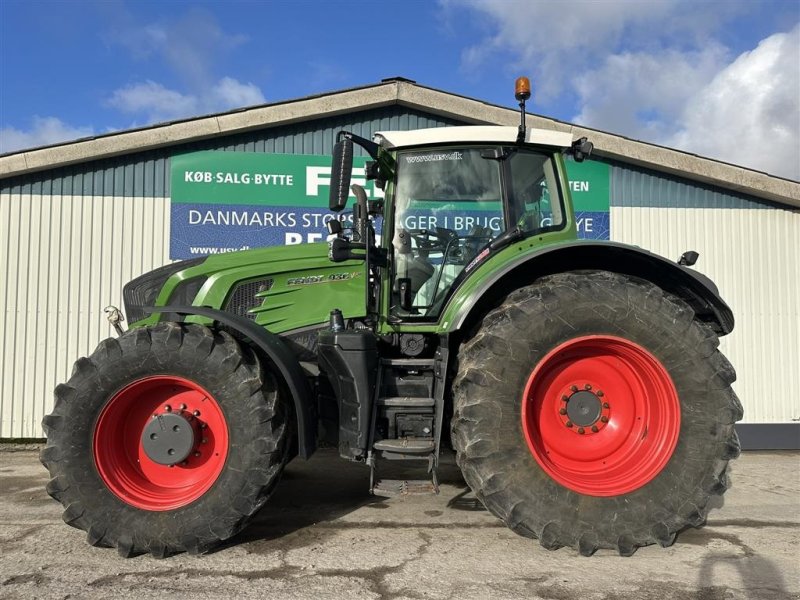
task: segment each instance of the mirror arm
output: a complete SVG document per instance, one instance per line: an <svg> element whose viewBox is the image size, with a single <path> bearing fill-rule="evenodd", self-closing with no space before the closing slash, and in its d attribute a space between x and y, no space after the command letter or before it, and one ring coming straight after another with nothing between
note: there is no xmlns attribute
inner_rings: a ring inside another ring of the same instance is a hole
<svg viewBox="0 0 800 600"><path fill-rule="evenodd" d="M340 131L337 135L337 141L341 141L343 139L348 139L365 149L372 158L377 161L379 154L379 145L372 141L347 131Z"/></svg>

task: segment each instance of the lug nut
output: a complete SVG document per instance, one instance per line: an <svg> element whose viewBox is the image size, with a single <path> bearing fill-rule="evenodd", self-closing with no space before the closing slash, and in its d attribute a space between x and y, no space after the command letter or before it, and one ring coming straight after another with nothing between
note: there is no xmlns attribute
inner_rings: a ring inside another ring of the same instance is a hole
<svg viewBox="0 0 800 600"><path fill-rule="evenodd" d="M181 465L184 466L188 465L188 461L185 460L181 462Z"/></svg>
<svg viewBox="0 0 800 600"><path fill-rule="evenodd" d="M567 402L569 400L568 396L564 395L562 397L562 401L565 402Z"/></svg>
<svg viewBox="0 0 800 600"><path fill-rule="evenodd" d="M602 406L606 409L610 408L610 406L608 402L604 402Z"/></svg>
<svg viewBox="0 0 800 600"><path fill-rule="evenodd" d="M203 438L201 441L202 444L206 444L208 442L207 438Z"/></svg>
<svg viewBox="0 0 800 600"><path fill-rule="evenodd" d="M568 421L564 424L569 428L573 427L573 423L570 421Z"/></svg>
<svg viewBox="0 0 800 600"><path fill-rule="evenodd" d="M194 455L196 457L200 457L201 455L201 453L199 452L195 452Z"/></svg>
<svg viewBox="0 0 800 600"><path fill-rule="evenodd" d="M599 398L600 397L604 396L604 392L601 390L597 390L596 394Z"/></svg>
<svg viewBox="0 0 800 600"><path fill-rule="evenodd" d="M170 412L172 411L172 407L170 405L166 405L165 404L164 409L166 412Z"/></svg>
<svg viewBox="0 0 800 600"><path fill-rule="evenodd" d="M207 424L205 423L201 423L200 426L201 429L205 429L207 426Z"/></svg>
<svg viewBox="0 0 800 600"><path fill-rule="evenodd" d="M570 388L572 392L576 392L578 391L578 387L576 385L572 385Z"/></svg>
<svg viewBox="0 0 800 600"><path fill-rule="evenodd" d="M192 414L196 417L199 417L201 413L200 412L199 410L194 410Z"/></svg>
<svg viewBox="0 0 800 600"><path fill-rule="evenodd" d="M582 435L586 432L585 431L583 427L579 427L577 431L577 432Z"/></svg>
<svg viewBox="0 0 800 600"><path fill-rule="evenodd" d="M187 406L185 403L181 403L183 404L180 404L180 409L182 410L186 410Z"/></svg>
<svg viewBox="0 0 800 600"><path fill-rule="evenodd" d="M608 421L608 417L604 416L602 416L600 420L602 421L600 422L607 423Z"/></svg>
<svg viewBox="0 0 800 600"><path fill-rule="evenodd" d="M559 411L559 414L564 415L568 414L567 413L567 410L565 408L561 408Z"/></svg>
<svg viewBox="0 0 800 600"><path fill-rule="evenodd" d="M591 390L592 388L593 387L589 384L585 384L585 387L584 385L585 390Z"/></svg>
<svg viewBox="0 0 800 600"><path fill-rule="evenodd" d="M599 430L597 426L595 425L594 424L591 428L592 432L597 433Z"/></svg>

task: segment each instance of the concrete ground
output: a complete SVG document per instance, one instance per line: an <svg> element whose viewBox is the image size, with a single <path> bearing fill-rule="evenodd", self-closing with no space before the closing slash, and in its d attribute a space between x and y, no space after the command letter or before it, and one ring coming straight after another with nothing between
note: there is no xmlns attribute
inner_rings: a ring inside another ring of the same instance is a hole
<svg viewBox="0 0 800 600"><path fill-rule="evenodd" d="M800 598L800 453L746 453L733 465L733 485L722 507L712 512L707 527L682 533L672 548L647 547L627 559L605 550L585 559L569 548L548 552L535 542L516 536L481 507L453 467L446 468L441 495L385 499L368 497L366 468L339 461L331 451L320 451L309 463L292 462L274 496L250 527L220 550L205 556L178 555L161 561L145 556L124 560L113 550L89 547L82 532L68 527L60 519L61 507L43 491L47 477L34 450L17 452L0 451L0 598L190 598L453 598L598 599L691 599L714 600Z"/></svg>

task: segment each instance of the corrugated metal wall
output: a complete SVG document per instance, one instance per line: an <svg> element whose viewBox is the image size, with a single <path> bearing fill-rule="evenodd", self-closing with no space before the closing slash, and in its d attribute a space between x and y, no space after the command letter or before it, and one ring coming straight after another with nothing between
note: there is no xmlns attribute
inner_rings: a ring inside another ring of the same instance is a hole
<svg viewBox="0 0 800 600"><path fill-rule="evenodd" d="M169 203L167 199L80 195L76 196L0 193L0 239L4 240L0 249L0 267L5 275L0 281L0 295L5 309L0 324L0 437L42 437L41 418L51 409L52 391L57 383L65 381L75 359L91 352L99 341L112 334L101 309L110 304L120 305L121 288L129 279L168 262Z"/></svg>
<svg viewBox="0 0 800 600"><path fill-rule="evenodd" d="M190 151L211 150L315 154L330 154L336 132L345 129L369 138L371 131L452 125L458 122L395 106L327 119L249 132L244 134L106 160L0 181L0 292L3 312L0 316L0 438L41 438L41 418L51 410L53 387L67 379L75 360L92 352L99 341L112 334L101 309L110 304L121 305L121 287L130 279L169 262L169 213L170 154Z"/></svg>
<svg viewBox="0 0 800 600"><path fill-rule="evenodd" d="M460 123L395 106L222 138L0 181L0 284L0 300L5 308L0 318L0 437L41 437L40 419L50 410L54 385L67 379L74 359L89 354L100 340L112 334L101 309L108 304L121 304L121 286L133 277L168 262L170 153L211 150L329 154L335 132L344 128L366 137L374 131L451 125ZM743 196L615 163L611 165L612 239L642 246L675 259L684 251L692 248L702 253L697 267L714 279L737 316L737 330L723 341L723 349L738 369L736 388L744 403L748 422L781 422L800 417L800 407L791 390L799 389L800 319L798 309L800 294L800 211L777 207Z"/></svg>
<svg viewBox="0 0 800 600"><path fill-rule="evenodd" d="M721 294L734 312L737 324L732 334L721 339L721 348L738 372L734 387L745 408L744 422L786 422L800 418L800 399L792 390L800 389L800 235L800 210L779 207L668 177L615 164L611 171L611 236L614 240L640 246L664 256L677 259L685 250L698 250L700 258L695 268L708 276L718 285Z"/></svg>

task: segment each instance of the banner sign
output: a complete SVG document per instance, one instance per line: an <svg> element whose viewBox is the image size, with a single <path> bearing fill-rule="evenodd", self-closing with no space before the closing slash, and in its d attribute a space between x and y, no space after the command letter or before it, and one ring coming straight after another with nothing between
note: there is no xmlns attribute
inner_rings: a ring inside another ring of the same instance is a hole
<svg viewBox="0 0 800 600"><path fill-rule="evenodd" d="M352 213L336 214L328 210L331 156L206 151L173 156L171 163L171 208L170 259L182 259L266 246L322 241L327 237L326 222L332 219L349 220ZM608 239L609 228L608 211L608 166L601 163L581 163L567 162L580 237ZM364 186L370 199L381 198L384 193L364 177L365 157L354 157L353 182Z"/></svg>
<svg viewBox="0 0 800 600"><path fill-rule="evenodd" d="M573 202L579 238L606 240L610 240L610 215L609 211L610 197L610 181L609 166L603 163L591 161L586 161L579 163L569 159L566 164L571 194Z"/></svg>

